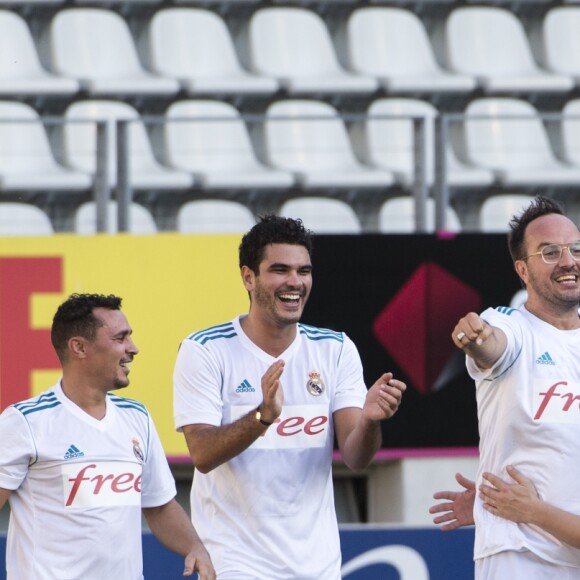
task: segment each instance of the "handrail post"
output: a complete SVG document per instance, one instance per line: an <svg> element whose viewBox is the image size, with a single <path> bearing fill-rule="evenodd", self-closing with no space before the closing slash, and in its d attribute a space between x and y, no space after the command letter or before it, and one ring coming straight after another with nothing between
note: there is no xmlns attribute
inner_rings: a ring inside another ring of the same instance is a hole
<svg viewBox="0 0 580 580"><path fill-rule="evenodd" d="M118 232L125 232L129 231L129 210L132 199L132 192L130 184L129 153L129 149L128 120L117 120L117 184L116 193L118 217Z"/></svg>
<svg viewBox="0 0 580 580"><path fill-rule="evenodd" d="M96 121L96 163L93 189L96 211L96 232L101 233L108 231L108 204L110 197L109 173L108 136L109 127L106 121Z"/></svg>
<svg viewBox="0 0 580 580"><path fill-rule="evenodd" d="M446 230L446 209L449 203L449 188L447 182L447 162L446 155L449 129L447 116L444 114L439 114L435 120L435 181L434 186L435 208L435 225L436 231Z"/></svg>
<svg viewBox="0 0 580 580"><path fill-rule="evenodd" d="M425 233L427 230L427 199L428 193L426 179L426 119L422 117L413 117L414 177L413 194L415 202L415 230L419 233Z"/></svg>

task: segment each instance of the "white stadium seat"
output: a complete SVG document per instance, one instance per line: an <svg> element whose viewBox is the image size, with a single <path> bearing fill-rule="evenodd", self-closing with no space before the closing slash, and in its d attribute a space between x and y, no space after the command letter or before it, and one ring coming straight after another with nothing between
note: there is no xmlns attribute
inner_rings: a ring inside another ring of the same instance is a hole
<svg viewBox="0 0 580 580"><path fill-rule="evenodd" d="M157 233L156 223L148 210L138 203L132 202L129 207L128 224L128 232L132 234L152 234ZM74 230L76 234L90 235L95 234L97 229L96 206L95 202L85 202L76 211L74 219ZM118 209L117 202L109 200L107 208L107 234L114 234L118 232Z"/></svg>
<svg viewBox="0 0 580 580"><path fill-rule="evenodd" d="M268 163L275 167L294 173L299 184L305 189L328 188L383 188L391 186L394 182L393 174L385 170L365 166L355 156L345 124L334 107L324 102L312 100L281 100L269 105L266 114L267 118L263 132L263 149Z"/></svg>
<svg viewBox="0 0 580 580"><path fill-rule="evenodd" d="M554 73L572 77L577 86L580 85L580 6L557 6L547 12L542 21L540 30L535 29L542 58L543 64L546 68Z"/></svg>
<svg viewBox="0 0 580 580"><path fill-rule="evenodd" d="M571 90L575 84L570 76L556 74L540 69L533 57L531 47L522 23L515 14L504 8L493 6L466 6L453 9L446 21L444 27L435 34L442 46L447 65L450 69L459 73L476 76L479 85L486 93L543 92L563 93Z"/></svg>
<svg viewBox="0 0 580 580"><path fill-rule="evenodd" d="M78 81L48 73L41 64L32 33L24 19L15 12L7 10L0 10L0 96L11 95L32 95L36 96L51 95L70 96L78 92L80 87Z"/></svg>
<svg viewBox="0 0 580 580"><path fill-rule="evenodd" d="M278 79L283 88L291 94L343 94L347 93L368 94L375 92L378 87L378 81L372 77L348 72L340 64L328 29L323 19L315 12L306 8L277 6L258 9L250 18L248 24L242 30L239 42L244 48L248 66L257 73Z"/></svg>
<svg viewBox="0 0 580 580"><path fill-rule="evenodd" d="M350 69L360 74L376 77L387 93L421 92L430 94L442 92L457 93L466 93L474 90L476 86L475 78L471 75L452 73L443 69L437 62L424 24L415 13L402 8L381 6L359 8L353 11L336 35Z"/></svg>
<svg viewBox="0 0 580 580"><path fill-rule="evenodd" d="M359 158L369 165L392 171L395 175L397 182L407 189L412 187L415 181L414 164L414 144L413 119L421 118L425 119L425 137L426 179L427 185L433 186L435 176L434 121L438 114L437 109L430 103L416 99L404 98L385 98L373 101L367 110L368 118L364 121L352 123L350 129L352 141ZM451 186L474 187L482 187L490 185L494 178L492 172L487 169L469 166L460 162L449 145L446 154L447 183Z"/></svg>
<svg viewBox="0 0 580 580"><path fill-rule="evenodd" d="M354 210L345 202L337 199L320 197L302 197L291 199L283 203L278 213L282 216L301 219L306 227L318 234L359 234L362 230L361 225Z"/></svg>
<svg viewBox="0 0 580 580"><path fill-rule="evenodd" d="M411 197L394 197L384 202L379 211L378 225L380 233L390 234L415 233L415 200ZM460 232L462 228L459 218L453 208L449 207L446 210L446 230L453 232ZM427 232L435 232L435 201L431 198L426 199L427 223Z"/></svg>
<svg viewBox="0 0 580 580"><path fill-rule="evenodd" d="M119 101L105 100L87 100L75 102L66 109L64 116L65 122L62 133L62 147L64 159L68 165L77 169L94 174L96 167L97 147L96 149L97 120L107 121L107 141L109 186L115 186L117 182L117 128L115 122L119 120L128 120L128 146L129 180L132 188L146 190L189 189L193 184L193 178L189 173L162 166L155 158L146 128L137 111L131 105Z"/></svg>
<svg viewBox="0 0 580 580"><path fill-rule="evenodd" d="M177 212L177 231L181 233L210 234L243 234L256 224L256 220L249 208L238 202L230 200L196 200L185 203Z"/></svg>
<svg viewBox="0 0 580 580"><path fill-rule="evenodd" d="M559 144L560 148L559 151L563 159L568 163L576 167L580 167L580 99L576 98L567 102L563 108L559 134L560 138Z"/></svg>
<svg viewBox="0 0 580 580"><path fill-rule="evenodd" d="M146 71L139 59L136 46L126 20L117 12L105 8L81 7L79 8L64 8L55 14L41 36L41 47L52 70L58 74L78 79L82 88L92 96L122 96L145 95L171 96L177 93L181 87L176 79L165 78Z"/></svg>
<svg viewBox="0 0 580 580"><path fill-rule="evenodd" d="M178 79L188 95L272 94L278 90L278 83L274 78L253 74L242 68L235 50L234 44L225 22L217 13L206 9L190 7L161 9L152 16L140 40L142 52L147 53L147 59L153 71L164 76Z"/></svg>
<svg viewBox="0 0 580 580"><path fill-rule="evenodd" d="M0 202L0 236L39 236L52 235L54 231L50 218L39 208L30 204L15 202Z"/></svg>
<svg viewBox="0 0 580 580"><path fill-rule="evenodd" d="M495 195L486 199L481 205L479 215L479 227L481 232L488 233L507 233L509 230L509 223L513 216L519 214L526 207L530 204L534 197L526 194L517 194L503 194Z"/></svg>
<svg viewBox="0 0 580 580"><path fill-rule="evenodd" d="M240 189L289 188L295 183L291 172L271 168L259 162L254 151L247 128L237 109L228 103L210 100L185 100L173 103L166 112L166 122L158 141L164 143L159 147L164 153L166 163L173 167L193 173L197 181L203 189Z"/></svg>
<svg viewBox="0 0 580 580"><path fill-rule="evenodd" d="M559 161L552 150L545 127L537 110L525 100L504 97L492 98L479 98L471 102L466 109L463 131L458 126L451 136L456 140L456 150L464 151L468 162L491 170L500 184L505 187L556 186L580 186L580 167L576 168Z"/></svg>
<svg viewBox="0 0 580 580"><path fill-rule="evenodd" d="M0 191L14 191L33 190L37 191L64 190L88 190L92 185L92 177L87 173L67 168L57 162L51 148L46 130L38 113L30 106L24 103L9 101L0 101Z"/></svg>

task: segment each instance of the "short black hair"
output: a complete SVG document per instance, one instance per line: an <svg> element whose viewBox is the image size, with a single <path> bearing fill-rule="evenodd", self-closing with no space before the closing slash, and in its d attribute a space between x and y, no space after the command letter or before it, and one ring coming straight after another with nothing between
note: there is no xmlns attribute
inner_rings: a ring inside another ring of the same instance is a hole
<svg viewBox="0 0 580 580"><path fill-rule="evenodd" d="M524 239L527 226L533 221L543 216L551 214L565 215L562 205L553 199L540 195L538 195L522 213L516 216L513 216L509 224L510 230L508 237L508 248L513 261L522 259L526 250L524 246Z"/></svg>
<svg viewBox="0 0 580 580"><path fill-rule="evenodd" d="M260 217L260 221L243 236L239 248L239 267L248 266L255 274L259 274L259 266L264 256L265 247L271 244L281 244L300 245L305 247L310 257L312 257L313 245L313 233L304 227L302 220L269 214Z"/></svg>
<svg viewBox="0 0 580 580"><path fill-rule="evenodd" d="M95 337L97 329L103 325L102 321L94 315L94 308L104 308L112 310L120 310L122 301L120 297L114 295L90 294L82 294L74 293L59 306L53 318L51 330L51 342L61 362L66 358L68 340L74 336L80 336L92 341Z"/></svg>

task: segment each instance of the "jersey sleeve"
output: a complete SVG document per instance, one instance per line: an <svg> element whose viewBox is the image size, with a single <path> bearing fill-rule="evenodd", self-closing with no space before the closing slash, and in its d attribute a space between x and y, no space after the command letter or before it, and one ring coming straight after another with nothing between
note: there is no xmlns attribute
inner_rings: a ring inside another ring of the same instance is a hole
<svg viewBox="0 0 580 580"><path fill-rule="evenodd" d="M357 348L349 337L344 334L344 338L342 350L338 362L338 378L335 397L332 406L332 412L349 407L355 407L362 408L366 397L367 391L364 379L362 364Z"/></svg>
<svg viewBox="0 0 580 580"><path fill-rule="evenodd" d="M503 373L514 364L521 351L523 337L522 324L523 323L522 316L517 309L501 309L489 308L481 314L481 318L490 325L498 328L503 331L507 338L506 349L492 368L488 369L479 369L471 357L466 357L466 364L469 375L477 382L484 380L492 380Z"/></svg>
<svg viewBox="0 0 580 580"><path fill-rule="evenodd" d="M29 466L36 461L36 448L26 419L19 411L12 407L8 407L0 416L0 458L0 487L11 490L16 490L21 484L27 475Z"/></svg>
<svg viewBox="0 0 580 580"><path fill-rule="evenodd" d="M176 430L180 432L184 425L193 424L207 424L220 427L222 421L221 374L213 357L207 349L195 341L186 339L182 343L178 353L174 370L174 418Z"/></svg>
<svg viewBox="0 0 580 580"><path fill-rule="evenodd" d="M173 499L177 495L175 482L167 461L166 456L152 418L148 415L149 428L147 457L143 468L141 496L142 508L155 507L164 505Z"/></svg>

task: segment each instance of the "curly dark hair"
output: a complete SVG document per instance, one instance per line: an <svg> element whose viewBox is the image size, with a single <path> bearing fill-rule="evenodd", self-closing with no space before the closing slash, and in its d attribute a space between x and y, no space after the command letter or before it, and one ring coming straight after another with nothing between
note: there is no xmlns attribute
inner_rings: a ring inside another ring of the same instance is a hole
<svg viewBox="0 0 580 580"><path fill-rule="evenodd" d="M526 250L524 244L525 231L527 227L531 222L540 217L551 214L565 215L563 207L555 200L544 196L538 195L531 203L519 216L513 216L509 224L510 230L508 237L508 248L513 261L521 259L524 255Z"/></svg>
<svg viewBox="0 0 580 580"><path fill-rule="evenodd" d="M239 248L239 267L248 266L255 274L259 274L259 265L263 259L266 246L272 244L283 244L300 245L305 247L310 257L312 257L313 247L313 233L305 228L301 220L269 214L261 217L259 222L243 236Z"/></svg>
<svg viewBox="0 0 580 580"><path fill-rule="evenodd" d="M74 336L81 336L90 341L94 339L97 330L103 323L94 313L94 308L104 308L112 310L120 310L122 299L114 295L88 294L79 294L75 293L59 306L53 318L51 330L51 342L61 362L66 358L68 340Z"/></svg>

